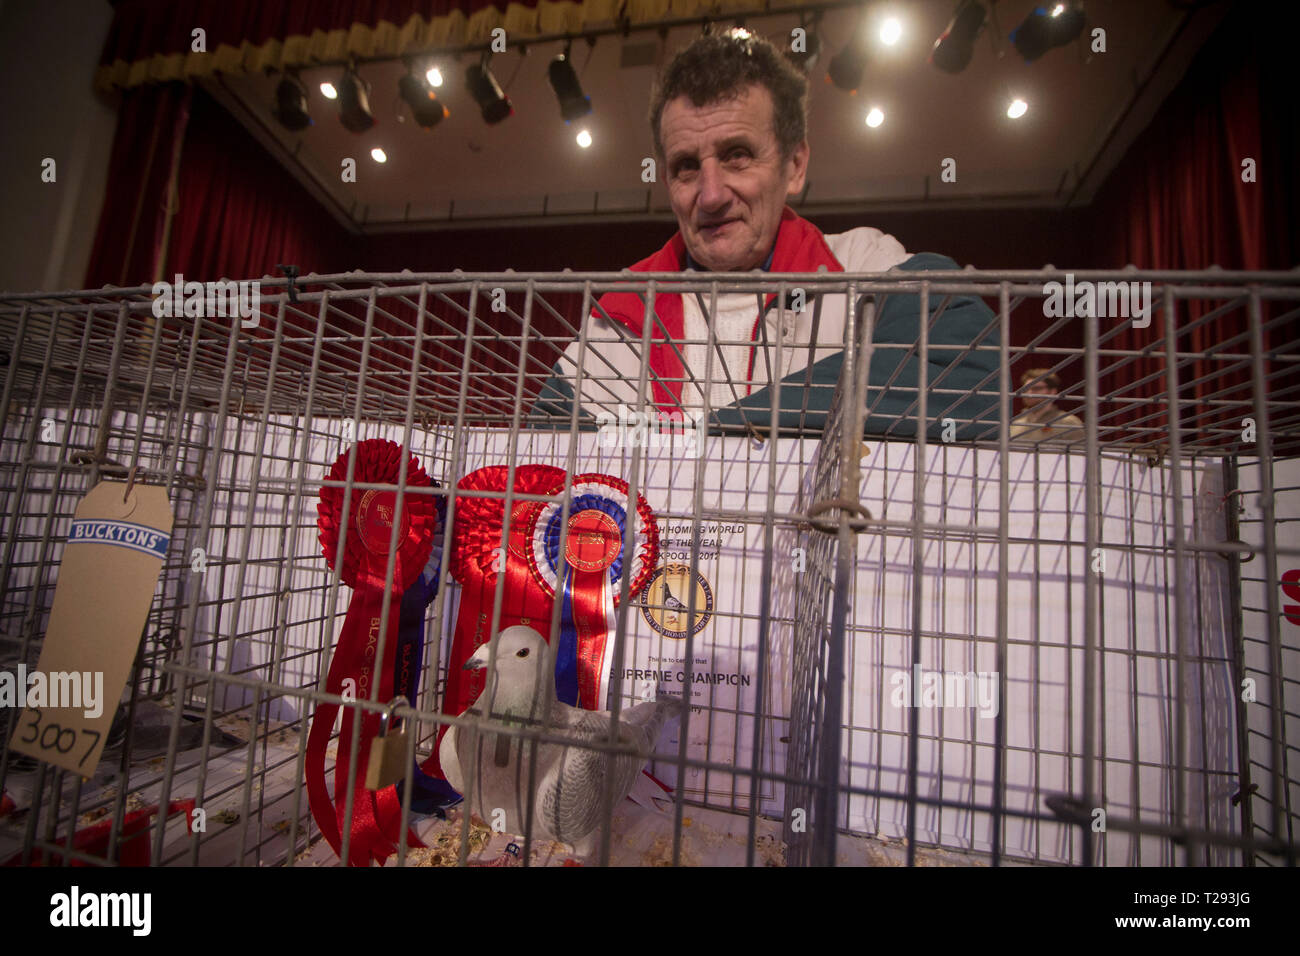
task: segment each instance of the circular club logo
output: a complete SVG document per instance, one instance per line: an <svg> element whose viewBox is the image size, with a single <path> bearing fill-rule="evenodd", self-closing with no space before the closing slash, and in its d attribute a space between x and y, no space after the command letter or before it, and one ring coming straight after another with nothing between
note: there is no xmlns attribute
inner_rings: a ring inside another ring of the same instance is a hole
<svg viewBox="0 0 1300 956"><path fill-rule="evenodd" d="M362 542L369 551L375 554L388 554L395 510L396 493L369 488L362 496L357 511L357 526L360 530ZM398 539L399 543L404 540L409 531L410 523L409 512L404 510Z"/></svg>
<svg viewBox="0 0 1300 956"><path fill-rule="evenodd" d="M641 610L646 621L656 631L667 638L682 639L687 638L691 588L694 587L695 601L695 619L692 634L698 634L712 618L714 609L714 596L708 581L698 571L693 577L688 565L669 564L656 568L641 593Z"/></svg>

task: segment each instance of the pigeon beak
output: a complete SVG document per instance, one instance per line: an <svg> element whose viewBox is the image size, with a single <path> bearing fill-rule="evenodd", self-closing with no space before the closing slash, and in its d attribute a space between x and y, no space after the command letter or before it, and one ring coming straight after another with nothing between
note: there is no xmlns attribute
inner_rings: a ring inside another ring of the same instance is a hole
<svg viewBox="0 0 1300 956"><path fill-rule="evenodd" d="M487 662L479 659L475 656L473 656L467 660L463 666L463 670L470 671L480 670L486 668Z"/></svg>

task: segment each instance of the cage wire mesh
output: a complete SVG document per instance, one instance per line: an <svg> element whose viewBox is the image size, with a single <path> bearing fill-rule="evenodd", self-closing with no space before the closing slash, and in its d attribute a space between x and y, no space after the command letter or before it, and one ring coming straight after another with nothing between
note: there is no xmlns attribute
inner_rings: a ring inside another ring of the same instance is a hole
<svg viewBox="0 0 1300 956"><path fill-rule="evenodd" d="M387 711L377 682L354 702L325 691L349 590L322 557L316 509L330 466L361 439L390 439L416 457L433 486L335 481L348 497L385 489L444 508L439 590L427 610L419 695L400 709L409 764L430 758L443 725L526 749L559 739L551 720L506 726L497 714L445 714L463 582L455 579L458 514L476 500L500 502L503 555L528 508L558 507L558 547L563 555L577 476L602 475L624 480L630 526L619 558L631 565L643 496L658 530L658 557L643 587L622 574L610 623L607 699L616 725L637 703L675 694L690 704L657 738L648 769L669 791L635 805L604 787L594 862L791 864L1294 864L1300 610L1281 603L1300 578L1293 528L1300 512L1297 273L963 272L912 274L359 274L264 280L252 316L220 315L209 297L184 315L159 315L151 287L0 296L0 338L4 339L0 665L36 667L74 508L101 479L164 486L176 523L132 669L102 761L86 778L6 749L0 779L12 808L0 822L0 857L19 862L263 865L338 862L309 810L304 780L310 718L324 702L342 703L343 721ZM427 847L395 846L397 863L551 862L532 800L510 824L506 851L472 795L445 820L413 807L410 772L400 786L400 824ZM1030 444L1014 431L1013 400L1050 373L1064 381L1056 423ZM719 339L712 317L728 303L757 297L764 317L744 340ZM703 338L669 334L654 304L677 295L710 317ZM1056 282L1097 286L1101 306L1063 314L1048 302ZM495 634L513 613L508 574L497 574L483 606ZM532 464L563 469L563 488L528 494L513 479ZM628 295L645 322L595 324L608 292ZM501 488L456 493L464 476L491 464L508 468ZM1115 311L1114 289L1151 289L1146 319ZM555 644L562 620L558 599L533 626ZM890 327L901 310L927 317L909 340ZM616 730L574 748L628 753ZM350 858L354 803L347 799L340 856ZM168 809L180 798L204 810L206 826ZM955 311L983 317L956 336ZM1230 318L1241 333L1211 341Z"/></svg>

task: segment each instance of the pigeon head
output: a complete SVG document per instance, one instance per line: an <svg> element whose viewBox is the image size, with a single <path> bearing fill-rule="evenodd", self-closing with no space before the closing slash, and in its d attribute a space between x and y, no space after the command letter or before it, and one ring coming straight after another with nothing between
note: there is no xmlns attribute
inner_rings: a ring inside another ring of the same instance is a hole
<svg viewBox="0 0 1300 956"><path fill-rule="evenodd" d="M463 666L467 670L487 669L491 661L492 647L496 648L495 668L489 675L498 689L494 697L493 708L515 713L527 713L539 691L544 692L553 686L553 678L545 680L551 674L549 647L539 633L523 624L503 629L492 641L479 647Z"/></svg>

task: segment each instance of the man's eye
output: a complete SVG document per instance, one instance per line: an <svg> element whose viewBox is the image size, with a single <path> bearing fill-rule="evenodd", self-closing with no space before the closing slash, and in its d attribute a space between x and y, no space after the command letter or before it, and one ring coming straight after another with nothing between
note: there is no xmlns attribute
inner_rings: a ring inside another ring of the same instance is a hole
<svg viewBox="0 0 1300 956"><path fill-rule="evenodd" d="M741 163L749 159L750 155L748 150L741 148L737 148L728 152L725 157L727 162L732 164Z"/></svg>

